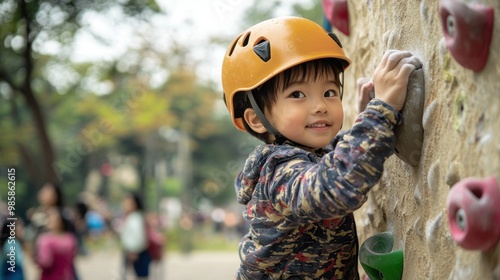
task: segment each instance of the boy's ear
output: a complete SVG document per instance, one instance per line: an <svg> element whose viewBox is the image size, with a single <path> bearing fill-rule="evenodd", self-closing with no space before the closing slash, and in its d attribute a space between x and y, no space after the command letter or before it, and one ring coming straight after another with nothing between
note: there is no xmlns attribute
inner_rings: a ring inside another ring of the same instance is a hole
<svg viewBox="0 0 500 280"><path fill-rule="evenodd" d="M249 108L245 109L244 114L243 116L246 122L252 130L253 130L257 133L263 133L267 132L266 128L264 126L253 109Z"/></svg>

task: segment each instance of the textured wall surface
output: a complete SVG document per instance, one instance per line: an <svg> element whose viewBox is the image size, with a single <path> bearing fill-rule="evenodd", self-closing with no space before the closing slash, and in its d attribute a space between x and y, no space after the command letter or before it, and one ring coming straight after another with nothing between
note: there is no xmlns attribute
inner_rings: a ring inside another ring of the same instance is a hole
<svg viewBox="0 0 500 280"><path fill-rule="evenodd" d="M486 66L481 72L475 72L459 65L446 47L439 15L439 0L411 0L407 1L393 0L361 0L348 2L350 35L346 36L336 31L353 63L346 73L345 109L346 113L345 128L350 126L356 114L355 105L356 78L370 76L387 48L409 50L422 60L425 77L424 137L420 162L414 167L393 156L386 162L384 175L379 185L371 191L367 203L356 213L360 242L379 232L390 231L394 233L396 249L404 249L404 266L403 279L500 279L500 245L488 252L464 250L455 243L450 233L446 211L446 200L451 187L461 179L468 177L500 176L500 66L498 62L500 51L500 2L496 0L473 1L461 0L466 3L473 2L493 7L495 11L493 34L489 56Z"/></svg>

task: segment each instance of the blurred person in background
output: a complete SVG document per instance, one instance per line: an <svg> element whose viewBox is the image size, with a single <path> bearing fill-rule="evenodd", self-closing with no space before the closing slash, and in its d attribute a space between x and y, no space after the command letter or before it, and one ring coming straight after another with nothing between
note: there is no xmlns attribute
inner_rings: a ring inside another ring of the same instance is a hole
<svg viewBox="0 0 500 280"><path fill-rule="evenodd" d="M106 227L106 222L103 217L100 213L94 210L89 210L86 216L86 223L89 235L92 239L96 239L100 237L105 233Z"/></svg>
<svg viewBox="0 0 500 280"><path fill-rule="evenodd" d="M124 219L119 230L119 234L124 256L125 265L123 273L123 279L126 279L127 272L132 269L137 279L148 279L149 275L149 266L151 262L151 257L148 251L148 245L146 227L146 223L144 215L144 209L142 200L139 194L131 192L125 196L122 202L122 208L124 216Z"/></svg>
<svg viewBox="0 0 500 280"><path fill-rule="evenodd" d="M166 240L164 234L164 226L161 218L159 214L155 212L150 212L145 215L146 221L146 228L148 243L148 251L151 257L149 279L153 279L164 280L164 269L162 260L164 259L164 255L166 244Z"/></svg>
<svg viewBox="0 0 500 280"><path fill-rule="evenodd" d="M23 225L21 219L17 219L16 221L10 221L2 214L0 218L0 226L1 230L0 237L0 246L1 250L0 259L0 280L24 280L24 262L22 238Z"/></svg>
<svg viewBox="0 0 500 280"><path fill-rule="evenodd" d="M46 210L47 218L46 231L40 234L36 244L36 249L35 262L41 269L40 280L73 280L77 279L74 267L74 262L78 249L77 241L75 236L71 231L71 221L64 216L62 208L58 207L52 207Z"/></svg>
<svg viewBox="0 0 500 280"><path fill-rule="evenodd" d="M77 202L74 207L74 219L75 232L78 243L78 253L84 256L88 254L88 250L85 243L85 238L88 233L88 229L87 225L86 216L88 212L88 206L84 198L80 195Z"/></svg>
<svg viewBox="0 0 500 280"><path fill-rule="evenodd" d="M42 186L38 192L37 198L39 205L36 207L30 208L27 213L28 221L28 225L30 233L27 237L29 240L30 244L34 249L38 235L39 235L46 230L47 218L47 210L53 207L63 208L63 198L61 188L56 184L51 183L47 183Z"/></svg>
<svg viewBox="0 0 500 280"><path fill-rule="evenodd" d="M67 231L77 237L76 230L73 218L73 213L72 209L66 208L64 204L62 189L58 184L48 182L43 185L38 192L37 198L39 203L38 207L30 208L28 211L27 215L29 223L28 226L28 230L29 234L27 234L26 238L28 242L30 252L33 257L37 257L38 239L40 235L48 231L49 215L49 211L54 207L60 210L63 217L68 223L67 226ZM73 263L74 279L78 279L78 274Z"/></svg>

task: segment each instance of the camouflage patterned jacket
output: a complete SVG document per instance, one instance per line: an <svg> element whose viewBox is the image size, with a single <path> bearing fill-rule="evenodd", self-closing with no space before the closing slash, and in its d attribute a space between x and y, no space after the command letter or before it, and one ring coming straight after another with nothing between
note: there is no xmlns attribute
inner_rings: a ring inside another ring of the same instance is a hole
<svg viewBox="0 0 500 280"><path fill-rule="evenodd" d="M366 201L368 192L379 180L382 174L384 161L394 152L394 138L393 128L400 118L398 112L380 100L371 100L365 111L358 116L351 130L336 137L332 143L333 150L326 149L317 155L291 145L260 145L252 152L246 162L243 169L236 179L236 190L238 202L247 205L243 215L250 225L250 231L242 240L239 247L241 264L235 279L358 279L357 262L358 245L354 219L352 213Z"/></svg>

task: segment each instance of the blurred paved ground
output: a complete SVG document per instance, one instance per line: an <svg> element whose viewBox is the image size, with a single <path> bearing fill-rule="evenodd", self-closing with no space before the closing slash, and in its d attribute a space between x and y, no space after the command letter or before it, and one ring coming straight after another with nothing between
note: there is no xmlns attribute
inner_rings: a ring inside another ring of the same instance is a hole
<svg viewBox="0 0 500 280"><path fill-rule="evenodd" d="M165 279L172 280L218 280L233 279L239 263L237 252L232 252L228 253L222 252L195 252L188 255L184 255L179 253L169 253L163 263L163 276L161 276L162 270L161 264L158 264L153 267L154 272L158 273L157 278L150 277L150 280L161 280ZM118 252L114 250L108 251L93 252L88 257L78 257L77 262L77 266L81 280L120 280L120 257ZM37 268L28 259L26 266L28 274L27 280L34 280L39 279Z"/></svg>

